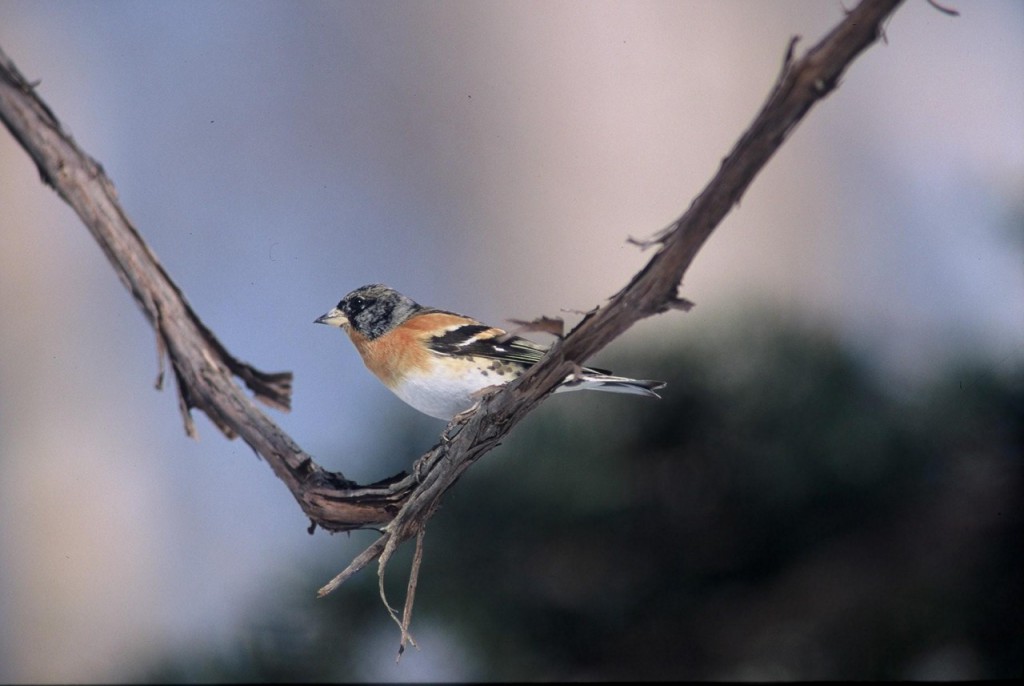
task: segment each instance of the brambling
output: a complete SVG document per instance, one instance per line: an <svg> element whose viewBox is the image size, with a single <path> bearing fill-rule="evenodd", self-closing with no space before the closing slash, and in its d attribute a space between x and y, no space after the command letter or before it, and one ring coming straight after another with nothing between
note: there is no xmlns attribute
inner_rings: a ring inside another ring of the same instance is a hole
<svg viewBox="0 0 1024 686"><path fill-rule="evenodd" d="M385 285L373 284L356 289L344 297L335 307L314 322L339 327L349 336L367 367L399 398L421 412L446 421L472 407L483 389L510 382L543 358L548 348L460 314L423 306ZM630 379L611 375L607 370L584 368L565 379L555 391L596 390L660 397L654 391L665 386L662 381Z"/></svg>

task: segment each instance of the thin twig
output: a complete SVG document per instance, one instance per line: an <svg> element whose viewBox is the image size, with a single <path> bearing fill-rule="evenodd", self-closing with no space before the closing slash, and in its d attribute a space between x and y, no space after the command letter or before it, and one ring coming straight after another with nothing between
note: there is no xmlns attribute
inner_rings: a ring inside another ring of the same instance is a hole
<svg viewBox="0 0 1024 686"><path fill-rule="evenodd" d="M939 11L948 15L949 16L960 16L960 12L952 8L945 7L935 0L927 0L928 4Z"/></svg>
<svg viewBox="0 0 1024 686"><path fill-rule="evenodd" d="M411 569L409 575L401 625L401 637L396 662L400 660L401 656L404 652L406 641L414 647L418 647L410 634L409 629L411 624L413 608L423 554L423 544L426 530L421 530L417 535Z"/></svg>

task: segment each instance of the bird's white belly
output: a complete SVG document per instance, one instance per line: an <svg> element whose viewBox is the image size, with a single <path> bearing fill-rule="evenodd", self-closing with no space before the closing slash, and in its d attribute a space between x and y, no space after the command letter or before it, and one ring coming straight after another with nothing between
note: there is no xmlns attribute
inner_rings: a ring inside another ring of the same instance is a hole
<svg viewBox="0 0 1024 686"><path fill-rule="evenodd" d="M421 412L440 419L449 420L456 414L471 408L477 399L473 394L489 386L507 382L508 378L493 375L489 378L483 377L476 370L460 374L451 374L449 369L442 374L409 375L394 386L393 391L400 399Z"/></svg>

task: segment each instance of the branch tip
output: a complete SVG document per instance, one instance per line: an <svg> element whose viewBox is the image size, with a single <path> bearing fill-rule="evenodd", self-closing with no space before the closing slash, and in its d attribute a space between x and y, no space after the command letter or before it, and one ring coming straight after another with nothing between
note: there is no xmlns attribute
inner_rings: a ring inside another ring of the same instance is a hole
<svg viewBox="0 0 1024 686"><path fill-rule="evenodd" d="M688 312L694 308L696 304L692 301L688 299L680 297L674 297L667 302L667 309L673 309Z"/></svg>
<svg viewBox="0 0 1024 686"><path fill-rule="evenodd" d="M928 4L932 6L935 9L949 16L959 17L960 15L959 11L949 7L945 7L935 0L926 0Z"/></svg>
<svg viewBox="0 0 1024 686"><path fill-rule="evenodd" d="M794 60L795 50L796 46L802 38L799 34L791 36L783 60L781 72L779 77L780 81L790 68Z"/></svg>
<svg viewBox="0 0 1024 686"><path fill-rule="evenodd" d="M643 239L632 236L627 236L626 243L637 246L642 252L653 246L664 242L674 231L678 225L678 220L671 223L667 226L657 231L648 238Z"/></svg>

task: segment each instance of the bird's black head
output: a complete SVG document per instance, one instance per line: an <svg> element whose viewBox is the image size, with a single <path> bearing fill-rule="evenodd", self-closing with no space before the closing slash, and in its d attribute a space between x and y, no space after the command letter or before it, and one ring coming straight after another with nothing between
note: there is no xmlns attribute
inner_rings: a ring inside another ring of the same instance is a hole
<svg viewBox="0 0 1024 686"><path fill-rule="evenodd" d="M371 339L381 336L400 324L421 308L416 302L383 284L371 284L352 291L339 302L336 309L347 321L352 329Z"/></svg>

